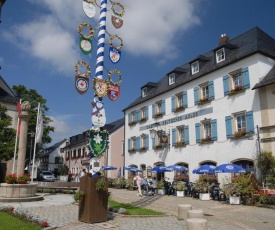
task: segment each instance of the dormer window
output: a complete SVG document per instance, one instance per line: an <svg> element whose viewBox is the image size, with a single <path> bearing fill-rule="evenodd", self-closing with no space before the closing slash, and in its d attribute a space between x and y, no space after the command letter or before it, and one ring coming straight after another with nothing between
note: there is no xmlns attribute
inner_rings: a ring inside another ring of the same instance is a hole
<svg viewBox="0 0 275 230"><path fill-rule="evenodd" d="M145 97L147 94L147 88L143 88L142 91L142 97Z"/></svg>
<svg viewBox="0 0 275 230"><path fill-rule="evenodd" d="M216 62L219 63L225 60L225 53L224 48L221 49L216 52Z"/></svg>
<svg viewBox="0 0 275 230"><path fill-rule="evenodd" d="M192 74L192 75L198 73L199 71L199 62L197 61L191 64Z"/></svg>
<svg viewBox="0 0 275 230"><path fill-rule="evenodd" d="M171 73L169 76L169 85L171 85L175 83L175 73Z"/></svg>

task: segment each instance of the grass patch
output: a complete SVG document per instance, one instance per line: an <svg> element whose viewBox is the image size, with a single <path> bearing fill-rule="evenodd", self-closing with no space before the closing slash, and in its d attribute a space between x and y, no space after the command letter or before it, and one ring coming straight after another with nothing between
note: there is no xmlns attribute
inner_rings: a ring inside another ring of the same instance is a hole
<svg viewBox="0 0 275 230"><path fill-rule="evenodd" d="M41 230L42 228L37 225L33 223L29 223L19 219L16 217L15 217L8 213L0 211L0 229L7 230L12 230L16 229L25 230Z"/></svg>
<svg viewBox="0 0 275 230"><path fill-rule="evenodd" d="M155 211L148 209L138 207L127 204L119 203L115 201L109 200L108 201L108 205L112 207L113 208L117 208L117 209L121 208L125 208L127 211L129 215L163 215L164 213L156 211Z"/></svg>

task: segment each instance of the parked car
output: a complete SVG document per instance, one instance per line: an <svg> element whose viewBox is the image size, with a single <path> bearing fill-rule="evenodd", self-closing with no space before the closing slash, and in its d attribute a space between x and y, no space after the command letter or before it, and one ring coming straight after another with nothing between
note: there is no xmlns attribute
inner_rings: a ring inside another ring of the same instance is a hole
<svg viewBox="0 0 275 230"><path fill-rule="evenodd" d="M56 179L54 175L51 171L43 171L40 173L39 180L46 181L55 181Z"/></svg>

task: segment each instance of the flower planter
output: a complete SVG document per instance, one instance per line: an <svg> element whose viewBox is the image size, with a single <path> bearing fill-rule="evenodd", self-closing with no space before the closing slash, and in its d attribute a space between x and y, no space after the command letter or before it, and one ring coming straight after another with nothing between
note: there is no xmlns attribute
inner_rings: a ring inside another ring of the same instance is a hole
<svg viewBox="0 0 275 230"><path fill-rule="evenodd" d="M158 189L158 194L161 195L165 195L165 189Z"/></svg>
<svg viewBox="0 0 275 230"><path fill-rule="evenodd" d="M232 204L240 204L240 197L229 197L229 203Z"/></svg>
<svg viewBox="0 0 275 230"><path fill-rule="evenodd" d="M199 199L202 200L210 200L210 194L208 193L200 193L199 195Z"/></svg>
<svg viewBox="0 0 275 230"><path fill-rule="evenodd" d="M177 191L176 195L177 193L177 197L184 197L184 191Z"/></svg>
<svg viewBox="0 0 275 230"><path fill-rule="evenodd" d="M19 184L27 184L27 181L23 180L19 180L18 183Z"/></svg>

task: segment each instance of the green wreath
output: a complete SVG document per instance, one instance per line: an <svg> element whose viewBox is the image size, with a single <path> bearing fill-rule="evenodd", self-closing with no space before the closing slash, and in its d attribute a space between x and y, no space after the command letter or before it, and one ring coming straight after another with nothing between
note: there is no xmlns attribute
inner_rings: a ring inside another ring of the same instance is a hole
<svg viewBox="0 0 275 230"><path fill-rule="evenodd" d="M83 77L87 77L89 76L91 72L91 68L90 67L87 63L82 61L78 61L78 62L75 66L75 71L77 76ZM79 71L79 66L82 65L86 67L87 69L87 73L83 74L82 75Z"/></svg>
<svg viewBox="0 0 275 230"><path fill-rule="evenodd" d="M123 42L122 38L118 35L112 35L110 38L110 46L117 50L121 50L123 46ZM119 39L121 43L120 46L114 47L113 44L113 39L114 39L117 38Z"/></svg>
<svg viewBox="0 0 275 230"><path fill-rule="evenodd" d="M79 24L78 28L77 30L82 37L86 39L89 39L93 37L94 33L94 31L90 24L84 22L84 23ZM88 35L84 35L82 32L82 27L88 27L88 28L90 32L90 34Z"/></svg>
<svg viewBox="0 0 275 230"><path fill-rule="evenodd" d="M124 15L125 11L124 6L119 2L112 2L112 7L113 13L121 17ZM116 6L120 6L121 7L121 11L120 12L116 12L115 7Z"/></svg>
<svg viewBox="0 0 275 230"><path fill-rule="evenodd" d="M115 70L110 70L108 74L108 80L110 84L118 86L122 83L122 76L120 72L121 71ZM111 75L114 73L116 73L119 78L119 81L117 82L113 82L112 77L111 79Z"/></svg>

